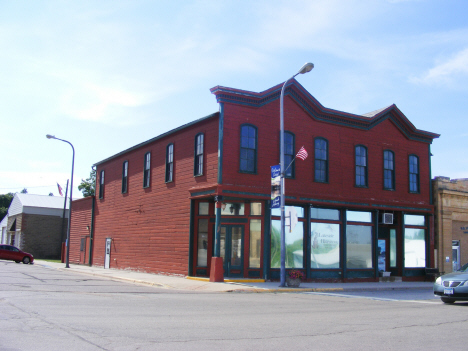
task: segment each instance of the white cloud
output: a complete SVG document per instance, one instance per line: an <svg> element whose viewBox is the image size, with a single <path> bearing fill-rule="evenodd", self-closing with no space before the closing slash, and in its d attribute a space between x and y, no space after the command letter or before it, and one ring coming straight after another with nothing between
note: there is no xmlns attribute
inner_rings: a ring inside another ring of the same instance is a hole
<svg viewBox="0 0 468 351"><path fill-rule="evenodd" d="M449 86L457 86L462 81L466 84L468 76L468 48L467 48L444 60L433 67L420 77L413 77L409 80L414 83L427 84L427 85L442 84Z"/></svg>

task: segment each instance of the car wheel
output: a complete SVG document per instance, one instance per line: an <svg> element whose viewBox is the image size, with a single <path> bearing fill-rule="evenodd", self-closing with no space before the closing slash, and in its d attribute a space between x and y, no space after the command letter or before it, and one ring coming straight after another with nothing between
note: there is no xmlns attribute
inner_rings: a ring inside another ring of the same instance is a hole
<svg viewBox="0 0 468 351"><path fill-rule="evenodd" d="M450 298L441 297L441 301L444 303L446 303L451 304L455 302L455 300Z"/></svg>
<svg viewBox="0 0 468 351"><path fill-rule="evenodd" d="M29 264L30 262L30 258L28 257L24 257L22 261L24 265L25 264Z"/></svg>

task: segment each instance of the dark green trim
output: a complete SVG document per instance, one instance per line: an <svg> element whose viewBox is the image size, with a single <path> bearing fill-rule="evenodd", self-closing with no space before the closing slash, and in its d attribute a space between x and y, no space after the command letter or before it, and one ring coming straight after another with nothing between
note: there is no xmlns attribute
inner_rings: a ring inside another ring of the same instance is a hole
<svg viewBox="0 0 468 351"><path fill-rule="evenodd" d="M224 123L224 103L220 102L219 104L220 106L219 119L218 140L218 184L220 185L222 184L223 176L222 178L223 172L223 145Z"/></svg>
<svg viewBox="0 0 468 351"><path fill-rule="evenodd" d="M193 200L190 200L190 222L189 243L189 251L188 260L189 258L188 267L188 271L187 275L191 277L193 270L193 260L194 256L193 252L194 244L195 237L194 237L195 209L195 200L191 199Z"/></svg>
<svg viewBox="0 0 468 351"><path fill-rule="evenodd" d="M213 249L213 257L220 257L220 239L221 219L221 208L217 208L215 204L215 216L216 214L215 221L215 225L213 238L214 242Z"/></svg>
<svg viewBox="0 0 468 351"><path fill-rule="evenodd" d="M348 279L361 278L373 278L374 276L374 270L372 269L368 269L370 270L357 271L353 270L349 270L347 273L347 277Z"/></svg>
<svg viewBox="0 0 468 351"><path fill-rule="evenodd" d="M221 220L221 224L227 223L231 223L244 224L248 223L248 219L246 218L231 218L224 216L223 216ZM216 218L210 218L210 222L212 223L216 223Z"/></svg>
<svg viewBox="0 0 468 351"><path fill-rule="evenodd" d="M204 191L191 193L191 196L196 196L207 195L216 193L216 191L214 190L206 190L208 191Z"/></svg>
<svg viewBox="0 0 468 351"><path fill-rule="evenodd" d="M343 201L332 200L316 199L312 198L308 198L300 197L299 199L301 200L315 202L330 203L334 204L349 205L366 206L370 206L370 204L364 203L359 203Z"/></svg>
<svg viewBox="0 0 468 351"><path fill-rule="evenodd" d="M375 277L379 277L378 256L378 249L379 229L379 210L374 210L374 229L373 231L375 236L374 241L374 250L373 261L375 272ZM385 250L388 250L387 246Z"/></svg>
<svg viewBox="0 0 468 351"><path fill-rule="evenodd" d="M266 197L271 198L271 194L264 194L258 193L244 192L228 190L222 190L222 193L233 194L243 195L256 196Z"/></svg>
<svg viewBox="0 0 468 351"><path fill-rule="evenodd" d="M271 258L270 260L271 238L271 201L269 200L265 202L264 228L263 253L263 276L265 280L270 279L270 266Z"/></svg>
<svg viewBox="0 0 468 351"><path fill-rule="evenodd" d="M429 169L429 188L430 200L430 204L433 205L434 203L433 195L432 176L432 164L431 159L432 155L431 150L431 146L429 143L428 147L428 151Z"/></svg>

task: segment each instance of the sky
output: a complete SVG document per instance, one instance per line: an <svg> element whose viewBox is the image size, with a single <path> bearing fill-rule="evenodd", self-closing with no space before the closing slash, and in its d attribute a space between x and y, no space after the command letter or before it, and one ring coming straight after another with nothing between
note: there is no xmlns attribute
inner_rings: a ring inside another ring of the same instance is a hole
<svg viewBox="0 0 468 351"><path fill-rule="evenodd" d="M442 135L432 143L432 177L468 178L468 0L264 0L210 1L174 0L84 1L0 0L0 149L0 194L27 189L29 194L58 195L57 182L64 188L71 175L72 148L65 142L45 138L50 134L73 144L75 151L73 199L83 197L77 188L81 180L89 177L92 165L119 152L184 124L218 111L219 107L209 89L217 85L259 92L281 83L295 74L306 61L316 65L310 73L298 76L297 80L325 107L361 115L395 103L416 128Z"/></svg>

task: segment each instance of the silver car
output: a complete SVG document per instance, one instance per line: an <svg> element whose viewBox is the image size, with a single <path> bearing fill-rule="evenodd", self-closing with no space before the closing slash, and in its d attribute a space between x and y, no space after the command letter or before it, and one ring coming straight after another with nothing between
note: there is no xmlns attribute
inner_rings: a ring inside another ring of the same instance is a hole
<svg viewBox="0 0 468 351"><path fill-rule="evenodd" d="M439 296L444 303L453 303L456 301L460 300L468 301L468 264L465 264L461 269L455 272L450 273L437 278L433 286L434 295Z"/></svg>

